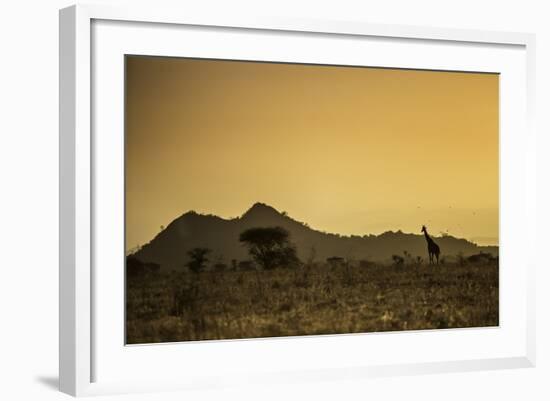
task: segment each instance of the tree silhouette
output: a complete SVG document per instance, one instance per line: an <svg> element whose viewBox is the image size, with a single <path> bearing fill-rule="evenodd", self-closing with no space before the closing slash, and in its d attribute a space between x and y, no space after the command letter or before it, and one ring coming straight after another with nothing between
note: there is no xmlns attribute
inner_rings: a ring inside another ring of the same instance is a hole
<svg viewBox="0 0 550 401"><path fill-rule="evenodd" d="M207 254L211 252L211 250L207 248L202 248L199 247L191 249L189 252L188 250L188 255L190 258L189 262L185 265L192 271L196 273L204 269L205 265L208 261Z"/></svg>
<svg viewBox="0 0 550 401"><path fill-rule="evenodd" d="M251 228L241 233L239 240L247 245L250 254L255 261L264 269L269 270L277 267L288 266L288 267L295 266L299 263L295 247L289 242L289 232L281 227L262 227L258 228Z"/></svg>

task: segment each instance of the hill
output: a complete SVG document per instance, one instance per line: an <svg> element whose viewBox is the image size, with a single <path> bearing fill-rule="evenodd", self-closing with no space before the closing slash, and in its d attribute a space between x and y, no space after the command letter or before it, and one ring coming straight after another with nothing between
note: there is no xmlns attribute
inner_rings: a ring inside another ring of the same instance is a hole
<svg viewBox="0 0 550 401"><path fill-rule="evenodd" d="M158 263L164 269L180 269L188 259L187 252L194 247L206 247L212 250L210 257L211 262L230 264L232 260L240 261L250 259L246 249L238 240L240 233L249 228L279 226L289 231L291 242L296 245L299 258L304 261L310 259L321 261L333 256L338 256L348 259L387 262L393 254L401 254L406 251L414 257L419 256L427 259L425 238L421 235L390 231L379 235L347 236L322 232L311 228L306 224L293 219L270 206L262 203L256 203L240 217L232 219L224 219L218 216L201 214L191 211L184 214L174 220L152 240L133 255L142 262ZM469 241L451 236L434 237L435 241L439 244L443 256L454 256L461 252L464 256L485 252L498 256L498 247L479 246Z"/></svg>

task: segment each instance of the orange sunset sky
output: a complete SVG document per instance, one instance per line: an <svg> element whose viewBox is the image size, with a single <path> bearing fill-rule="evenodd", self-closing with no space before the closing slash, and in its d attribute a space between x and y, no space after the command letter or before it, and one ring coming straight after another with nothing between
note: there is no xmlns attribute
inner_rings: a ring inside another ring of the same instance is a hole
<svg viewBox="0 0 550 401"><path fill-rule="evenodd" d="M175 218L189 210L219 215L226 218L240 216L255 202L266 203L319 230L343 234L377 234L389 230L419 233L424 223L434 236L443 232L473 240L481 244L498 244L499 170L498 114L499 78L497 74L487 74L349 67L126 56L126 249L145 244Z"/></svg>

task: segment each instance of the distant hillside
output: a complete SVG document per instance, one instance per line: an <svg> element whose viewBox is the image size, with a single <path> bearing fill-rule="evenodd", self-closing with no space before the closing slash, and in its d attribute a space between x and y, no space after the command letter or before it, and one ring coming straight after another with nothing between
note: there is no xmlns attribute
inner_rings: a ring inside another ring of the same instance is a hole
<svg viewBox="0 0 550 401"><path fill-rule="evenodd" d="M296 245L300 259L305 261L313 255L316 261L325 261L328 257L335 256L358 260L364 259L381 262L387 262L393 254L402 254L405 250L415 257L417 255L427 259L426 242L422 235L408 234L401 232L386 232L380 235L348 236L326 233L309 228L307 224L297 221L269 206L261 203L256 203L239 218L225 219L212 215L203 215L192 211L184 214L173 221L150 242L133 255L141 261L159 263L163 269L180 269L188 261L187 251L195 247L206 247L212 249L210 259L212 263L230 263L232 259L241 260L250 259L246 249L238 240L240 233L251 227L281 226L289 231L291 241ZM455 255L461 252L466 256L478 253L482 251L498 255L498 247L479 246L464 239L460 239L450 236L433 237L440 246L442 255Z"/></svg>

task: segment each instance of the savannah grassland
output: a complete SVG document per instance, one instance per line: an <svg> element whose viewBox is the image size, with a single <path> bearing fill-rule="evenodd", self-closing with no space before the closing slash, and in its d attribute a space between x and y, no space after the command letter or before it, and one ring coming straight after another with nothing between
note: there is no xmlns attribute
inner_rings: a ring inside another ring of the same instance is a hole
<svg viewBox="0 0 550 401"><path fill-rule="evenodd" d="M238 271L233 270L192 272L151 272L127 279L126 330L128 344L202 340L209 340L308 335L495 326L499 324L498 292L498 261L488 264L400 265L340 266L336 268L325 265L308 265L295 269L286 269Z"/></svg>

